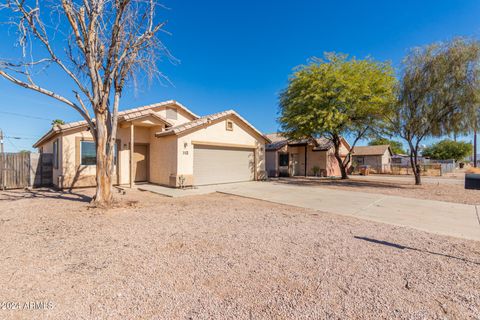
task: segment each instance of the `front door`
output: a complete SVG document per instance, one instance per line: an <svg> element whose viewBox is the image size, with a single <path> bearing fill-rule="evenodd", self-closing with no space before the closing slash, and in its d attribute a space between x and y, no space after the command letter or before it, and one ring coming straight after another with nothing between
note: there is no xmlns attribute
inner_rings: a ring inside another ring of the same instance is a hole
<svg viewBox="0 0 480 320"><path fill-rule="evenodd" d="M133 157L134 163L133 167L134 169L134 182L141 182L148 181L148 154L149 148L148 144L134 144L134 153Z"/></svg>

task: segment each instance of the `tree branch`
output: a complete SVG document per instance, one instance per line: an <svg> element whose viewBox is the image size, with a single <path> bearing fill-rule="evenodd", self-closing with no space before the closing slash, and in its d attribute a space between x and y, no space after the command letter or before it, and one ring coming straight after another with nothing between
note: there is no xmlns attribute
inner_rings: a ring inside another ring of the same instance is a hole
<svg viewBox="0 0 480 320"><path fill-rule="evenodd" d="M8 74L1 70L0 71L0 75L11 82L28 89L41 93L45 95L53 98L66 104L74 109L81 114L81 115L87 122L91 120L88 114L83 111L82 108L77 105L68 99L64 97L49 90L42 88L37 85L33 83L28 83L18 79Z"/></svg>

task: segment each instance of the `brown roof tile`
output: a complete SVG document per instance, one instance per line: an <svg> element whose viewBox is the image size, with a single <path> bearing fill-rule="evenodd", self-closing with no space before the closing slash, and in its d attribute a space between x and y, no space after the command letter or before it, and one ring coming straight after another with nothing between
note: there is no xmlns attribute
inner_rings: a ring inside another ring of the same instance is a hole
<svg viewBox="0 0 480 320"><path fill-rule="evenodd" d="M233 110L227 110L221 112L205 116L192 121L175 126L168 129L164 131L156 133L156 136L159 137L170 135L174 135L179 134L187 130L192 129L206 125L213 121L226 117L230 115L234 115L256 132L259 135L265 138L269 143L270 139L264 135L246 120Z"/></svg>

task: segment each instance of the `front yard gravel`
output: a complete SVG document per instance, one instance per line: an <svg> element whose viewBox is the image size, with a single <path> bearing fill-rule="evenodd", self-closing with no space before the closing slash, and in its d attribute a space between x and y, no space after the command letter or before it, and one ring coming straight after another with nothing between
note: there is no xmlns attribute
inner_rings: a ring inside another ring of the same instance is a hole
<svg viewBox="0 0 480 320"><path fill-rule="evenodd" d="M46 190L31 193L22 191L0 192L0 302L15 302L22 306L27 302L48 301L51 307L26 310L0 310L0 318L63 319L369 319L480 319L480 243L430 234L421 231L259 201L217 194L171 199L145 192L131 191L121 197L123 206L107 211L89 209L84 194L91 195L93 190L86 189L77 194L63 194Z"/></svg>

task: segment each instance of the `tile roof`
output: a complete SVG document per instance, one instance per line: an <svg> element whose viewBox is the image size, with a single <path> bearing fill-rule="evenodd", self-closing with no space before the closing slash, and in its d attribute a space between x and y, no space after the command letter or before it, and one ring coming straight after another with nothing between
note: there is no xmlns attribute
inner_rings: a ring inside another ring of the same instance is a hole
<svg viewBox="0 0 480 320"><path fill-rule="evenodd" d="M270 144L266 145L266 151L274 151L279 149L283 147L288 144L289 145L302 145L308 143L312 143L313 141L314 146L314 150L323 151L329 150L334 145L329 139L322 137L314 140L310 139L290 140L286 138L280 133L274 133L265 135L273 142Z"/></svg>
<svg viewBox="0 0 480 320"><path fill-rule="evenodd" d="M357 156L380 155L382 155L388 150L390 150L390 146L388 145L377 145L375 146L355 146L352 151L352 155ZM391 150L390 152L392 155Z"/></svg>
<svg viewBox="0 0 480 320"><path fill-rule="evenodd" d="M195 129L208 124L213 121L224 118L231 115L235 116L243 122L259 135L266 139L270 143L270 139L264 135L246 120L233 110L224 111L202 117L192 121L188 122L169 128L166 130L155 134L156 137L159 137L171 135L176 135L191 129Z"/></svg>
<svg viewBox="0 0 480 320"><path fill-rule="evenodd" d="M200 118L184 106L178 102L174 100L168 100L168 101L157 103L135 108L122 111L118 112L119 121L123 120L128 121L142 117L150 115L156 117L161 120L170 125L172 125L169 121L152 111L153 108L159 107L163 106L174 105L178 107L196 118ZM87 122L84 120L80 121L72 122L61 125L56 125L53 127L33 145L34 148L39 146L43 142L49 139L56 134L63 131L82 127L87 126Z"/></svg>
<svg viewBox="0 0 480 320"><path fill-rule="evenodd" d="M320 150L324 151L328 150L333 147L333 142L326 138L322 137L316 139L317 147L314 148L314 150Z"/></svg>
<svg viewBox="0 0 480 320"><path fill-rule="evenodd" d="M125 114L121 116L119 116L119 120L128 121L132 121L138 119L140 119L146 117L153 117L158 119L170 126L174 125L173 124L165 118L161 116L157 113L150 109L139 111L138 111Z"/></svg>

